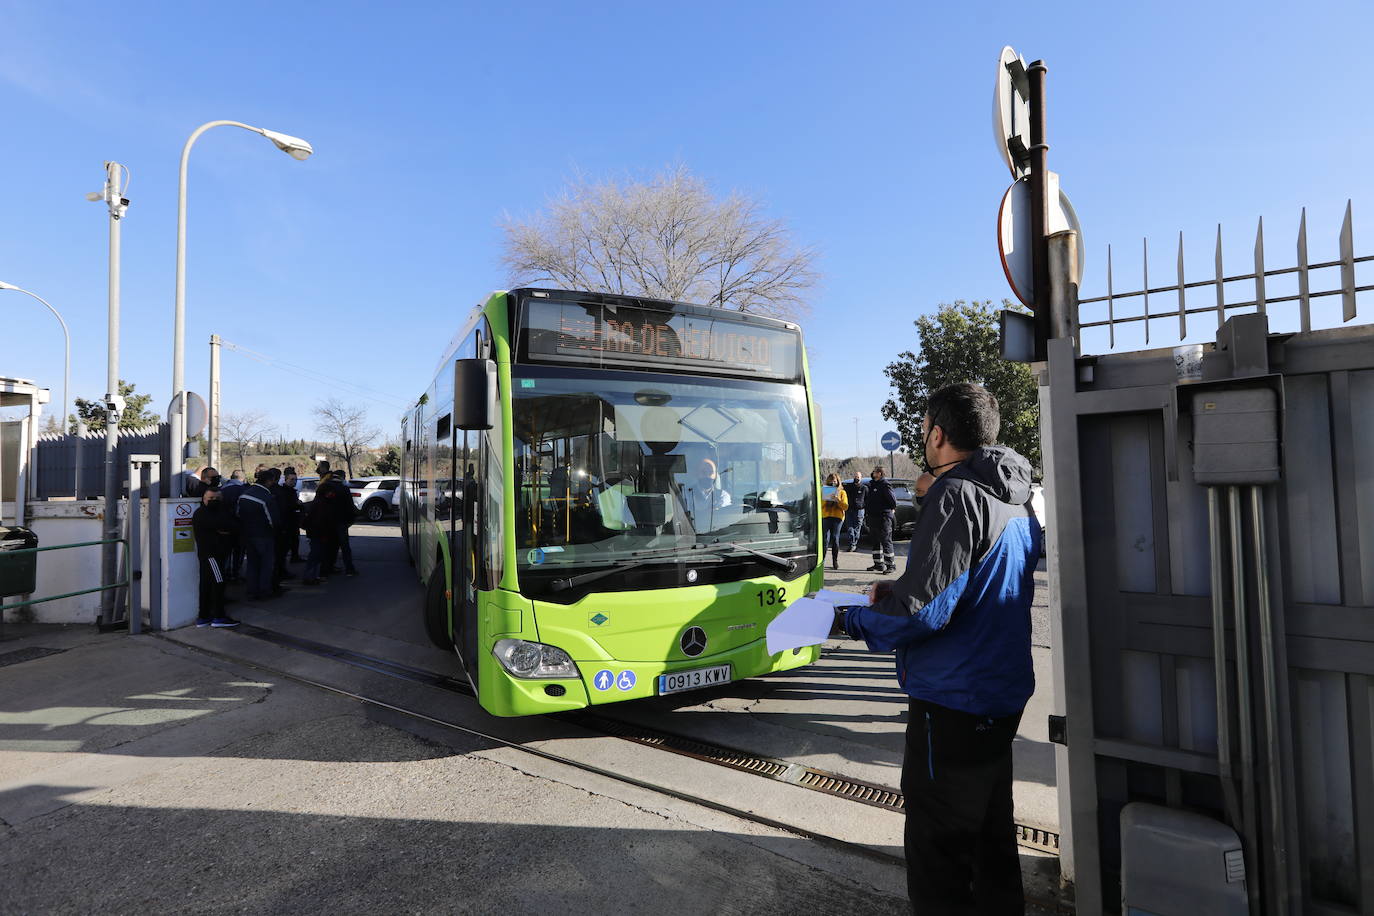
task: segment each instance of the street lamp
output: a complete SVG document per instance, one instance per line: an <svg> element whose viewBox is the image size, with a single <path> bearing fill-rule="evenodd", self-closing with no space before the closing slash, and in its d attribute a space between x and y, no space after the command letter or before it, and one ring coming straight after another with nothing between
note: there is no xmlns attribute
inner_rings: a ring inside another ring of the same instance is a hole
<svg viewBox="0 0 1374 916"><path fill-rule="evenodd" d="M298 160L304 160L314 152L308 141L293 136L231 120L218 120L205 123L196 129L186 141L180 160L175 287L174 340L172 394L179 401L170 418L171 434L169 470L174 480L172 497L181 496L183 483L186 410L184 391L184 324L186 201L188 161L193 144L207 130L220 126L234 126L257 133L267 138L279 149Z"/></svg>
<svg viewBox="0 0 1374 916"><path fill-rule="evenodd" d="M62 410L62 429L66 430L66 414L70 372L70 337L67 325L62 317L53 306L40 296L28 290L8 283L0 282L0 290L11 290L23 293L39 301L56 317L60 324L64 335L64 372Z"/></svg>

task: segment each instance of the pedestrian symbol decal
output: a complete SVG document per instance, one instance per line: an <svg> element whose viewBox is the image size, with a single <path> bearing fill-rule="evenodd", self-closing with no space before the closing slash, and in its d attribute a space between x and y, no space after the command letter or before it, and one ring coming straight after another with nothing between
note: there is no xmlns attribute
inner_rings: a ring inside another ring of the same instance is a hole
<svg viewBox="0 0 1374 916"><path fill-rule="evenodd" d="M627 691L635 687L636 679L634 672L629 670L620 672L615 685L622 691Z"/></svg>
<svg viewBox="0 0 1374 916"><path fill-rule="evenodd" d="M610 669L602 669L595 674L593 682L596 689L600 691L605 691L610 689L615 680L615 675Z"/></svg>

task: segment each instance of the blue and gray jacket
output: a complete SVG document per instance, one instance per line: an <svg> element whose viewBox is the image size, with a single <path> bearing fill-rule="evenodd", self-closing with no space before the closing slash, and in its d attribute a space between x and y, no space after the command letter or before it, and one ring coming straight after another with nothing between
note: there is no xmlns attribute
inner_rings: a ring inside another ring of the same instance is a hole
<svg viewBox="0 0 1374 916"><path fill-rule="evenodd" d="M1042 530L1029 507L1032 467L1019 454L1002 446L978 448L970 457L938 478L925 497L911 541L907 566L890 593L872 606L853 607L844 614L843 627L853 637L865 640L872 651L895 651L898 681L909 696L941 706L980 716L999 717L1020 713L1035 689L1030 648L1030 608L1034 592L1034 572L1042 550Z"/></svg>

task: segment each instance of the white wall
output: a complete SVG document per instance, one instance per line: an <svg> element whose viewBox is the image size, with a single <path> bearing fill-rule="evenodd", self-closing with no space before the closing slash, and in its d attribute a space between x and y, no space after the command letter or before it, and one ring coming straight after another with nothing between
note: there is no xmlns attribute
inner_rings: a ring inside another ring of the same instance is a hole
<svg viewBox="0 0 1374 916"><path fill-rule="evenodd" d="M162 581L158 585L162 600L162 614L156 622L144 615L144 625L170 629L191 624L198 614L198 563L193 549L175 552L174 530L189 531L189 526L175 524L177 519L189 520L189 514L178 514L178 505L192 512L199 502L195 499L161 501L162 517L160 551L162 562ZM103 534L104 500L62 501L54 500L29 503L29 525L38 536L40 547L100 540ZM29 597L38 598L96 587L101 583L101 549L100 545L37 553L36 592ZM102 595L97 592L4 612L6 621L30 621L42 623L96 623ZM154 586L150 563L146 500L140 513L140 567L144 573L138 586L140 607L149 608L149 589ZM122 522L128 510L125 501L120 501L121 533L128 534ZM122 563L119 578L125 575Z"/></svg>

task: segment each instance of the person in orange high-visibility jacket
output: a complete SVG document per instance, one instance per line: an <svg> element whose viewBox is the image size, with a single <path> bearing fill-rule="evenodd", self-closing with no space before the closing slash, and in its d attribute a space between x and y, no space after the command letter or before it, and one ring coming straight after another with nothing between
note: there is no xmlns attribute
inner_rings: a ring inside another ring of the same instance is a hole
<svg viewBox="0 0 1374 916"><path fill-rule="evenodd" d="M827 549L831 551L834 569L839 570L838 562L840 531L848 506L848 498L837 473L831 472L825 479L826 494L822 500L823 543L822 550L822 564Z"/></svg>

